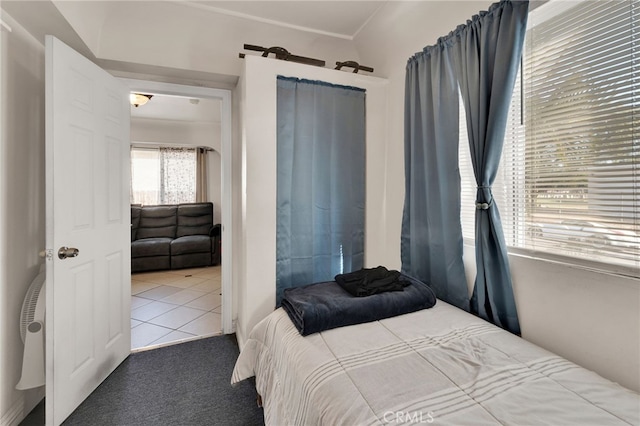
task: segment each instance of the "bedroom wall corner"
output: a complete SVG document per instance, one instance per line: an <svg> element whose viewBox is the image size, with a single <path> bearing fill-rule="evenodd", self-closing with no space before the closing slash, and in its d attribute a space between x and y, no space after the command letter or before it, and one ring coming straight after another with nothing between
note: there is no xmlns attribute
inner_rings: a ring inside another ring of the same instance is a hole
<svg viewBox="0 0 640 426"><path fill-rule="evenodd" d="M43 397L43 387L24 391L15 390L15 385L20 379L24 346L21 340L19 326L22 304L29 285L38 273L41 260L37 254L44 248L45 238L44 121L44 46L34 38L10 15L2 11L2 19L12 30L0 30L1 57L0 62L1 90L0 127L0 289L0 422L3 426L19 424Z"/></svg>
<svg viewBox="0 0 640 426"><path fill-rule="evenodd" d="M248 55L245 58L239 86L241 118L240 130L242 143L241 164L242 183L241 196L241 252L237 263L241 268L237 285L239 296L237 331L240 340L244 339L255 325L272 311L275 305L276 221L276 77L280 75L326 81L331 83L361 87L367 90L366 106L367 112L367 190L365 258L365 266L376 266L384 263L386 253L384 227L384 183L386 179L384 172L385 161L387 114L387 80L369 76Z"/></svg>

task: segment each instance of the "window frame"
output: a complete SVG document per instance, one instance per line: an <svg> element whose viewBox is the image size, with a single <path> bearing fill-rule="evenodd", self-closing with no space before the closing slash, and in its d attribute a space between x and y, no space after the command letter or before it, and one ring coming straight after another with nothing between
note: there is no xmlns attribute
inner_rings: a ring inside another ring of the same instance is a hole
<svg viewBox="0 0 640 426"><path fill-rule="evenodd" d="M165 148L172 149L182 149L192 151L194 151L193 176L193 197L191 201L182 200L177 203L192 203L196 202L197 195L197 159L196 155L198 147L193 146L175 145L165 144L161 145L151 144L140 144L132 143L130 147L131 153L131 189L130 202L131 204L154 205L169 205L178 204L175 202L163 202L164 197L161 192L162 190L162 185L161 181L163 178L161 150ZM151 204L140 203L144 200L138 200L134 199L134 165L133 152L135 151L153 151L157 153L157 191L156 202Z"/></svg>
<svg viewBox="0 0 640 426"><path fill-rule="evenodd" d="M588 259L583 251L578 257L559 252L553 252L533 247L526 247L529 243L525 234L528 222L527 215L534 214L526 211L528 207L526 202L509 204L502 201L500 179L496 179L493 190L503 222L508 253L517 256L538 259L582 269L592 270L617 275L640 278L640 249L635 261L631 260L623 264L616 263L613 258L609 261ZM460 128L460 139L461 145L460 166L463 192L462 197L462 225L465 245L475 245L473 225L474 221L469 218L475 215L475 209L471 209L470 205L475 199L475 181L473 177L473 170L470 165L468 143L466 139L466 123L464 119L464 107L461 103ZM582 1L586 0L568 2L552 1L530 14L527 32L527 37L531 28L571 8ZM514 117L517 113L526 114L526 99L520 98L520 105L512 105L509 120L520 119L522 131L526 133L524 116ZM516 153L511 152L506 140L502 155L517 155L523 155L522 163L518 163L520 169L516 171L524 175L525 171L526 155L523 151L519 154L519 150L523 150L527 144L523 138L523 146L515 148ZM636 235L640 235L637 228L640 223L640 215L636 207L633 213L633 224ZM525 85L522 81L518 81L513 93L524 97ZM635 166L639 164L634 162L632 167L631 178L637 181L638 177ZM525 191L523 177L522 187L514 186L513 191ZM523 55L523 64L520 71L524 71L527 51ZM503 166L505 162L501 160L499 175L504 173ZM565 239L570 240L569 234L563 234ZM465 187L469 181L470 174L471 187ZM635 139L633 135L630 144L635 144ZM473 201L469 197L469 192L473 193ZM593 244L591 250L598 250ZM544 7L552 3L553 7ZM635 126L632 131L635 136ZM565 220L572 219L568 216ZM508 229L511 225L514 229ZM471 222L471 232L469 226Z"/></svg>

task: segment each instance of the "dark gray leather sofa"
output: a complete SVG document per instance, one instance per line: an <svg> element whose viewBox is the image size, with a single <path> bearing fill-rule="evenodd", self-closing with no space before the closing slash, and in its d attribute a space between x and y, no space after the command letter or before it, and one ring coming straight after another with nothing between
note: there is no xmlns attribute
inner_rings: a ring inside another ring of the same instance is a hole
<svg viewBox="0 0 640 426"><path fill-rule="evenodd" d="M220 224L213 225L213 203L208 202L171 205L145 206L131 205L131 272L138 272L155 270L178 269L216 265L220 263Z"/></svg>

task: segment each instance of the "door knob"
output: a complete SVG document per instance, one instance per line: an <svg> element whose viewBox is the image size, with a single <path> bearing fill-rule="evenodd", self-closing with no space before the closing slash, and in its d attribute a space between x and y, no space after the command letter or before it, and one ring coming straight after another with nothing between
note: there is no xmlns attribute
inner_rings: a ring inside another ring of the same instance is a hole
<svg viewBox="0 0 640 426"><path fill-rule="evenodd" d="M61 247L58 251L58 257L63 260L67 258L70 258L77 257L80 251L76 248L71 248L64 246L65 247Z"/></svg>

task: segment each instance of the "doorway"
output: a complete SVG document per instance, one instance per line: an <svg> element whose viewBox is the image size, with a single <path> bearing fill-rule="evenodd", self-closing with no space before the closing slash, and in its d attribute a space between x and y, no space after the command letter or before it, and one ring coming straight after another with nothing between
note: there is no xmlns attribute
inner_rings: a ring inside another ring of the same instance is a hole
<svg viewBox="0 0 640 426"><path fill-rule="evenodd" d="M132 276L132 312L137 312L132 318L132 350L139 350L166 345L214 334L233 332L231 318L231 265L229 255L222 254L220 265L169 271L156 271ZM207 155L214 158L211 175L217 173L217 178L209 179L214 197L218 200L214 213L214 223L221 223L223 253L231 253L231 187L231 99L229 90L205 88L139 80L121 79L132 91L154 95L147 105L139 106L140 116L151 113L150 107L142 114L144 108L163 98L188 102L193 106L212 102L218 104L218 126L219 140L214 148L211 144L201 144L214 149ZM137 137L133 130L134 114L132 114L132 142L136 145L148 145L153 141L156 145L163 140L151 141L147 138ZM172 138L169 131L161 129L160 133L166 137ZM141 339L137 337L146 328L148 332L146 337ZM214 171L216 160L219 165L218 171ZM184 115L184 107L177 113ZM178 145L184 145L184 141L178 141ZM211 139L217 139L214 134Z"/></svg>
<svg viewBox="0 0 640 426"><path fill-rule="evenodd" d="M221 269L219 255L219 235L221 212L221 100L154 94L143 104L131 107L131 203L146 207L134 209L136 213L161 205L201 202L198 220L204 226L195 228L192 244L197 241L197 253L184 255L191 260L168 261L170 257L138 257L140 251L151 246L132 243L131 318L131 350L136 351L221 334ZM132 239L137 233L138 213L132 220ZM178 220L193 220L192 212L187 216L178 213ZM145 228L146 238L159 235L148 235L149 228ZM158 232L164 232L163 228L157 228ZM178 233L185 232L178 227Z"/></svg>

